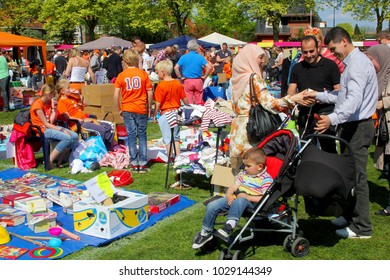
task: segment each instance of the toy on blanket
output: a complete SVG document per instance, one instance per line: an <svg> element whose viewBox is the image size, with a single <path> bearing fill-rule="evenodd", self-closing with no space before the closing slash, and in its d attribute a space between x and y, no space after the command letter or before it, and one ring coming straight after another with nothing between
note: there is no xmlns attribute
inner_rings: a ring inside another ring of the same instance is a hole
<svg viewBox="0 0 390 280"><path fill-rule="evenodd" d="M0 245L5 244L9 242L10 242L10 236L8 232L5 227L1 226L0 227Z"/></svg>

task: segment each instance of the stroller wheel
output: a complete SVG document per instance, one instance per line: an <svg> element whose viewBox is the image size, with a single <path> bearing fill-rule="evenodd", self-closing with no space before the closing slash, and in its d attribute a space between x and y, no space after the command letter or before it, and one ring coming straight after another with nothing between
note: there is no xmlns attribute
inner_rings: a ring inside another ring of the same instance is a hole
<svg viewBox="0 0 390 280"><path fill-rule="evenodd" d="M289 235L284 239L283 246L284 250L288 252L291 252L292 236L291 234Z"/></svg>
<svg viewBox="0 0 390 280"><path fill-rule="evenodd" d="M293 242L291 246L291 252L294 257L304 257L309 253L310 245L309 241L305 238L300 237L293 241Z"/></svg>
<svg viewBox="0 0 390 280"><path fill-rule="evenodd" d="M227 249L223 249L223 251L222 249L219 256L219 260L225 260L229 259L229 256L227 256Z"/></svg>
<svg viewBox="0 0 390 280"><path fill-rule="evenodd" d="M233 255L232 258L232 260L243 260L244 258L244 254L240 251L242 250L236 250Z"/></svg>

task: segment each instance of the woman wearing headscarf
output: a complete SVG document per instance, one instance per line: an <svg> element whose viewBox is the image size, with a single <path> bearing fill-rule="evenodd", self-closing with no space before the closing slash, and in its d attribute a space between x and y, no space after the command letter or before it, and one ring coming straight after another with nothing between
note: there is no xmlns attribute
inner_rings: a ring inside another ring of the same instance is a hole
<svg viewBox="0 0 390 280"><path fill-rule="evenodd" d="M378 100L377 111L378 117L385 115L387 122L388 131L390 131L390 126L389 124L390 116L390 49L387 45L378 44L369 48L367 55L371 60L373 64L377 74L378 84ZM375 156L374 160L376 161L375 165L378 169L386 171L385 165L387 165L387 172L386 176L390 184L389 168L390 162L390 143L388 142L385 146L381 147L376 146ZM375 214L379 215L390 216L390 196L389 198L388 206L384 209L377 211Z"/></svg>
<svg viewBox="0 0 390 280"><path fill-rule="evenodd" d="M232 82L233 104L233 109L236 115L231 125L230 152L232 171L234 175L238 174L242 161L241 157L244 152L253 146L249 142L246 128L249 117L249 111L251 107L250 98L250 77L252 73L257 73L254 77L254 88L256 96L263 107L268 111L275 114L294 107L295 102L303 98L301 93L293 96L287 96L279 99L272 96L267 89L267 86L262 75L263 69L268 64L268 57L262 48L256 45L248 44L242 49L234 59L233 64Z"/></svg>

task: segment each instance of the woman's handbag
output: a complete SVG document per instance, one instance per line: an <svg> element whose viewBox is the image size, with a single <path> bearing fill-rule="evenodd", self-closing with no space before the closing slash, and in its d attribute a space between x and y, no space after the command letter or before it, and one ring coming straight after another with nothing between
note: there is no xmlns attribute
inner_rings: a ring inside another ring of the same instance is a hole
<svg viewBox="0 0 390 280"><path fill-rule="evenodd" d="M273 114L264 109L257 98L256 93L254 87L254 78L255 72L250 77L250 96L251 108L249 112L249 118L246 129L247 129L248 140L252 145L256 145L262 141L266 136L277 129L281 125L282 121L279 114Z"/></svg>
<svg viewBox="0 0 390 280"><path fill-rule="evenodd" d="M385 114L383 114L379 119L377 131L377 146L380 147L384 146L388 143L389 139L389 133L387 125L387 122Z"/></svg>

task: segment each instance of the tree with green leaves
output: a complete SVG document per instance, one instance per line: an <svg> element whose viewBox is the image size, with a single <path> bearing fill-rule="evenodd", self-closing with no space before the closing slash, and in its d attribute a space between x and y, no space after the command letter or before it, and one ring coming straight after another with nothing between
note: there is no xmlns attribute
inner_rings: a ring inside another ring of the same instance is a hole
<svg viewBox="0 0 390 280"><path fill-rule="evenodd" d="M115 1L111 0L34 0L42 2L42 10L40 14L39 19L44 22L44 27L52 34L58 35L65 30L73 30L80 25L84 25L86 29L86 42L94 40L94 30L101 19L106 17L111 8L118 0Z"/></svg>
<svg viewBox="0 0 390 280"><path fill-rule="evenodd" d="M196 25L196 32L195 37L202 37L213 32L218 32L227 36L233 37L243 41L252 41L254 36L255 22L247 12L248 6L243 3L238 3L233 0L208 0L197 6L197 13L193 14L193 19Z"/></svg>
<svg viewBox="0 0 390 280"><path fill-rule="evenodd" d="M355 24L354 31L353 39L359 41L363 40L364 38L364 37L358 25L359 24Z"/></svg>
<svg viewBox="0 0 390 280"><path fill-rule="evenodd" d="M381 32L383 28L383 24L385 20L388 20L390 25L390 0L344 0L344 4L343 9L344 12L351 12L355 20L367 20L371 21L376 20L377 23L376 30L377 33Z"/></svg>
<svg viewBox="0 0 390 280"><path fill-rule="evenodd" d="M237 4L241 3L248 6L248 14L257 19L265 19L270 23L273 28L273 33L274 41L279 41L279 34L280 30L279 27L282 15L288 13L289 9L300 5L304 10L309 11L314 9L315 5L315 0L276 0L272 1L266 0L235 0Z"/></svg>
<svg viewBox="0 0 390 280"><path fill-rule="evenodd" d="M38 14L38 7L36 1L26 0L13 1L7 0L0 0L0 25L6 30L4 31L9 31L14 34L22 34L24 28L29 24L31 20L36 19Z"/></svg>
<svg viewBox="0 0 390 280"><path fill-rule="evenodd" d="M341 27L347 31L351 38L353 37L354 31L354 30L351 24L349 23L339 23L341 24L337 24L337 26Z"/></svg>

